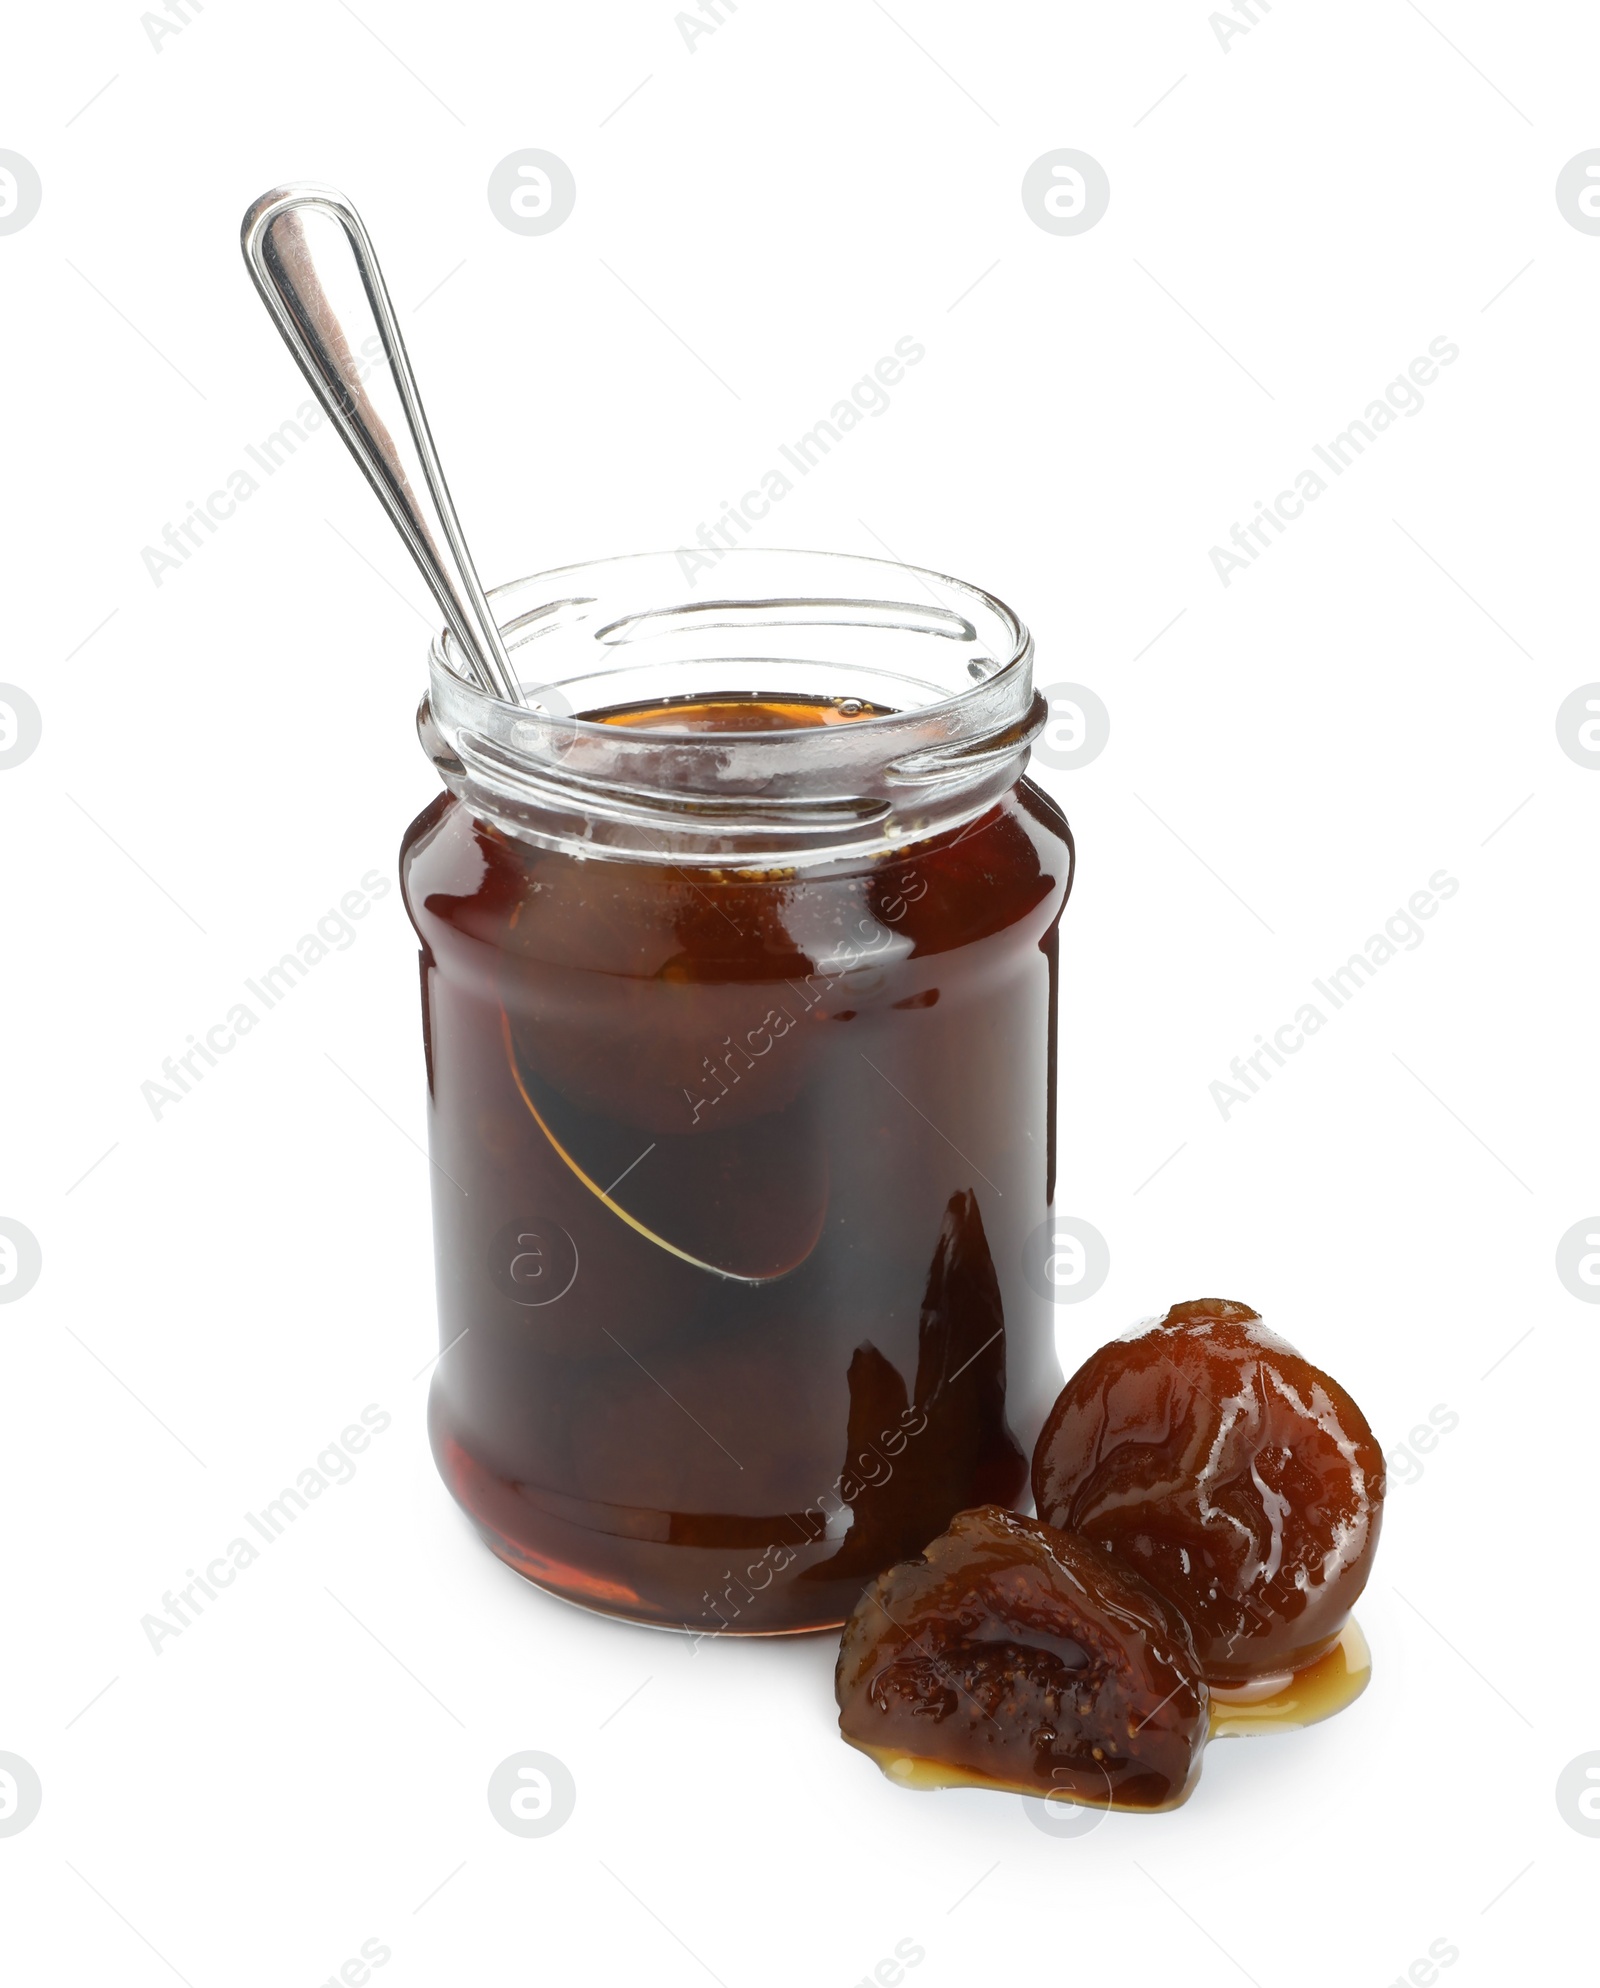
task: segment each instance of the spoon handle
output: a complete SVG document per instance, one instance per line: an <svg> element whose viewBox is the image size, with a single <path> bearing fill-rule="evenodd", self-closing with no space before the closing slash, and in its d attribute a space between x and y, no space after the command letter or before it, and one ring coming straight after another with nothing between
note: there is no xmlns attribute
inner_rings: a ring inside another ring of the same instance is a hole
<svg viewBox="0 0 1600 1988"><path fill-rule="evenodd" d="M334 189L299 183L269 192L252 204L241 226L241 245L252 279L306 378L399 530L482 688L508 702L522 704L520 685L467 548L437 455L395 314L367 229L350 203Z"/></svg>

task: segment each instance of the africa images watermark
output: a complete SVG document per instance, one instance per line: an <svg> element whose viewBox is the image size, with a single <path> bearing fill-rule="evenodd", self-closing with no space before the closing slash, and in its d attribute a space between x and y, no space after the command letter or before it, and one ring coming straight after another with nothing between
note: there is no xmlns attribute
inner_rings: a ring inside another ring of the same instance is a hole
<svg viewBox="0 0 1600 1988"><path fill-rule="evenodd" d="M243 982L262 1012L240 999L200 1037L190 1033L188 1049L164 1060L160 1070L164 1081L145 1080L140 1092L158 1123L165 1109L184 1100L193 1087L258 1024L266 1012L276 1006L332 951L349 950L358 936L354 922L368 916L374 904L389 894L391 882L375 869L367 871L356 888L344 894L337 909L331 907L318 920L315 930L302 936L294 951L285 953L276 964Z"/></svg>
<svg viewBox="0 0 1600 1988"><path fill-rule="evenodd" d="M182 33L184 28L193 24L193 17L205 11L204 0L165 0L165 17L148 11L140 15L140 22L154 53L158 56L164 52L164 42Z"/></svg>
<svg viewBox="0 0 1600 1988"><path fill-rule="evenodd" d="M1252 27L1260 25L1262 17L1273 12L1272 0L1233 0L1233 17L1214 11L1208 19L1223 54L1230 54L1233 40L1247 35Z"/></svg>
<svg viewBox="0 0 1600 1988"><path fill-rule="evenodd" d="M1436 1403L1428 1412L1427 1421L1414 1424L1408 1433L1408 1442L1396 1444L1384 1454L1389 1487L1418 1483L1427 1469L1421 1458L1438 1448L1441 1439L1453 1433L1460 1423L1460 1415L1446 1403Z"/></svg>
<svg viewBox="0 0 1600 1988"><path fill-rule="evenodd" d="M163 1643L193 1626L205 1607L261 1557L264 1546L274 1546L311 1502L333 1486L348 1484L358 1472L354 1459L391 1426L391 1414L374 1402L362 1408L358 1421L348 1425L297 1475L294 1486L286 1486L258 1512L246 1512L243 1519L256 1539L238 1535L201 1572L187 1568L188 1584L161 1597L162 1614L146 1613L140 1623L155 1656L163 1655Z"/></svg>
<svg viewBox="0 0 1600 1988"><path fill-rule="evenodd" d="M1416 951L1426 936L1421 922L1436 916L1441 904L1456 895L1461 885L1445 869L1435 870L1426 887L1411 894L1406 908L1397 908L1360 951L1352 954L1343 965L1311 983L1330 1011L1308 1000L1269 1037L1257 1033L1255 1050L1230 1062L1231 1081L1217 1080L1210 1083L1209 1094L1226 1122L1236 1106L1249 1103L1267 1081L1305 1046L1307 1040L1326 1026L1331 1014L1349 1003L1401 951Z"/></svg>
<svg viewBox="0 0 1600 1988"><path fill-rule="evenodd" d="M843 1541L855 1522L855 1506L869 1488L881 1489L894 1475L895 1463L910 1441L928 1429L927 1403L912 1402L872 1441L862 1443L850 1464L790 1522L797 1535L793 1544L773 1540L737 1575L731 1567L723 1569L720 1592L703 1592L701 1618L717 1617L717 1628L689 1629L691 1655L707 1640L716 1638L733 1628L733 1618L780 1574L785 1572L805 1548L829 1541Z"/></svg>
<svg viewBox="0 0 1600 1988"><path fill-rule="evenodd" d="M1441 368L1449 366L1459 357L1459 347L1442 335L1431 340L1427 356L1419 356L1368 405L1363 414L1325 444L1314 443L1312 453L1334 478L1340 477L1400 416L1413 417L1427 404L1421 389L1437 380ZM1317 467L1309 465L1294 477L1294 490L1281 490L1270 505L1257 499L1256 516L1246 524L1233 523L1230 538L1234 550L1214 544L1209 557L1223 587L1231 586L1233 574L1247 570L1273 542L1274 534L1280 537L1330 485Z"/></svg>
<svg viewBox="0 0 1600 1988"><path fill-rule="evenodd" d="M674 21L689 55L695 55L699 41L714 34L719 26L726 25L728 17L739 11L738 0L699 0L699 18L684 11L677 12Z"/></svg>
<svg viewBox="0 0 1600 1988"><path fill-rule="evenodd" d="M927 891L927 880L909 867L900 877L885 880L890 894L877 905L874 916L857 919L858 940L843 936L800 982L785 980L804 1018L837 986L846 985L852 996L863 997L877 991L883 981L873 962L890 957L901 957L910 951L910 942L891 929ZM735 1039L730 1033L701 1063L708 1081L701 1096L682 1086L692 1126L699 1126L702 1112L719 1104L744 1075L796 1026L797 1016L781 1002L767 1010L758 1024Z"/></svg>
<svg viewBox="0 0 1600 1988"><path fill-rule="evenodd" d="M263 479L272 477L328 418L312 399L299 404L293 417L283 421L257 444L246 444L244 451L250 462L227 473L223 486L211 491L203 505L187 499L187 512L176 525L167 520L161 533L162 545L144 545L139 556L156 589L162 586L166 573L178 571L261 486L250 465L259 470ZM364 382L375 366L382 365L381 342L376 332L364 340L353 369L358 382Z"/></svg>
<svg viewBox="0 0 1600 1988"><path fill-rule="evenodd" d="M809 474L838 443L867 417L880 417L892 404L888 389L903 382L907 370L926 357L926 347L908 334L896 340L892 355L884 355L835 403L829 413L791 443L778 444L778 453L801 479ZM736 532L743 537L797 486L782 466L775 465L760 475L758 488L748 489L736 503L724 500L721 515L713 525L699 524L696 547L679 546L676 556L685 580L694 585L700 572L711 571L737 542Z"/></svg>

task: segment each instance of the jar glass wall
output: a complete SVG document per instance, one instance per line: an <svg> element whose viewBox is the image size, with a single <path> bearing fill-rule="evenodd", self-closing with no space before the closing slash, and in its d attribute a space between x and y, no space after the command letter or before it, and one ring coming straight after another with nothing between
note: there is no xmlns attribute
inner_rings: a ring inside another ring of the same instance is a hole
<svg viewBox="0 0 1600 1988"><path fill-rule="evenodd" d="M1033 1439L1060 1384L1049 1306L1023 1274L1024 1243L1047 1217L1054 1186L1057 929L1071 879L1071 838L1057 808L1020 776L1039 720L1027 631L991 598L936 574L829 555L736 552L693 586L670 555L604 562L520 581L491 595L529 701L521 711L475 690L438 646L420 730L447 789L410 827L402 851L403 893L421 941L441 1345L430 1405L431 1440L444 1478L494 1551L543 1587L602 1611L688 1630L769 1633L837 1625L877 1571L925 1545L959 1508L1024 1499Z"/></svg>

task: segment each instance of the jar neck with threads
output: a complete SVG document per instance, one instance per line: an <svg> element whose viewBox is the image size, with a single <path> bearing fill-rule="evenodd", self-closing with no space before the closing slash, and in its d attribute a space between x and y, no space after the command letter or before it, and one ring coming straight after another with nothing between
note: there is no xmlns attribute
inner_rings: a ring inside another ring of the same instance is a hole
<svg viewBox="0 0 1600 1988"><path fill-rule="evenodd" d="M435 639L418 732L445 785L470 811L519 839L583 857L745 871L863 861L927 840L982 814L1015 785L1047 713L1032 684L1032 637L997 599L944 575L849 555L737 549L694 586L672 553L631 556L545 572L490 591L526 703L513 707L476 687L450 637ZM739 705L760 710L760 729L739 728ZM719 707L716 726L697 725L693 708ZM672 707L689 706L679 729Z"/></svg>

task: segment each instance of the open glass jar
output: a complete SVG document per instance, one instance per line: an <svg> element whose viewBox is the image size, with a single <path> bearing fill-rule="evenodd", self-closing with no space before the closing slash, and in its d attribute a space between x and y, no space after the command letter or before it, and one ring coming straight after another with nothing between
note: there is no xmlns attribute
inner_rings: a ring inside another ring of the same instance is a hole
<svg viewBox="0 0 1600 1988"><path fill-rule="evenodd" d="M418 728L447 790L414 821L402 845L402 890L421 945L441 1345L429 1409L432 1444L444 1479L494 1551L541 1587L600 1611L689 1631L771 1633L838 1625L876 1572L924 1546L960 1508L1024 1498L1033 1439L1060 1385L1049 1304L1023 1274L1024 1244L1048 1217L1054 1187L1057 929L1072 877L1071 835L1055 804L1021 777L1045 708L1032 689L1031 638L1007 607L963 583L874 559L738 550L692 587L671 554L618 559L532 576L490 594L528 701L520 710L476 689L447 640L436 644Z"/></svg>

